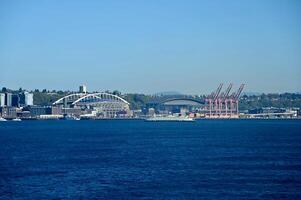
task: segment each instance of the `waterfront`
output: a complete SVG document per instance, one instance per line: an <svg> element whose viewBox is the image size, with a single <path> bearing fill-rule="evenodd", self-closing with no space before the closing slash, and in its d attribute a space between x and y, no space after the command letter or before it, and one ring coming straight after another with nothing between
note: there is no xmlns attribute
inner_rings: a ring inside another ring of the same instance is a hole
<svg viewBox="0 0 301 200"><path fill-rule="evenodd" d="M138 120L103 120L98 121L42 121L0 122L0 199L136 199L140 198L169 199L301 199L301 122L297 120L198 120L194 123L166 122L146 122Z"/></svg>

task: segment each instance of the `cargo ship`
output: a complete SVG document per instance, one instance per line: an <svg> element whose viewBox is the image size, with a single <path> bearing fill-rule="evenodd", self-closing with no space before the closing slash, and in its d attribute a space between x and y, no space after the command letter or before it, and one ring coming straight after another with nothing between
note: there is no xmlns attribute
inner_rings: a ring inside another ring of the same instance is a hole
<svg viewBox="0 0 301 200"><path fill-rule="evenodd" d="M187 117L175 116L162 116L158 117L153 117L145 119L145 121L150 122L194 122L195 120L195 119Z"/></svg>

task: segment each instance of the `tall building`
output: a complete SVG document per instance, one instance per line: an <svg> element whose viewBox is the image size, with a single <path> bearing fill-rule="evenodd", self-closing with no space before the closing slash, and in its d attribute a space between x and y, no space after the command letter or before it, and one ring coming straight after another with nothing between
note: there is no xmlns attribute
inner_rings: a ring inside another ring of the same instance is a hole
<svg viewBox="0 0 301 200"><path fill-rule="evenodd" d="M80 86L79 87L79 92L82 93L87 93L87 86L86 85L82 85Z"/></svg>
<svg viewBox="0 0 301 200"><path fill-rule="evenodd" d="M33 93L24 92L25 100L25 104L26 106L31 105L33 105Z"/></svg>
<svg viewBox="0 0 301 200"><path fill-rule="evenodd" d="M12 97L12 106L15 107L20 107L20 98L18 94L13 94Z"/></svg>
<svg viewBox="0 0 301 200"><path fill-rule="evenodd" d="M0 107L6 106L5 105L5 94L4 93L0 93Z"/></svg>
<svg viewBox="0 0 301 200"><path fill-rule="evenodd" d="M33 105L33 93L30 93L25 91L25 92L19 94L20 98L20 104L23 106Z"/></svg>
<svg viewBox="0 0 301 200"><path fill-rule="evenodd" d="M12 106L12 94L10 93L5 93L5 105L8 106Z"/></svg>

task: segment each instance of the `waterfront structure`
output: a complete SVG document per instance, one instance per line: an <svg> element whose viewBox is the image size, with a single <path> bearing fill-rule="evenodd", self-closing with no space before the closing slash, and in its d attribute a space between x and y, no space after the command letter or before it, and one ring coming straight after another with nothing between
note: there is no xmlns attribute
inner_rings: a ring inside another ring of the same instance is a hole
<svg viewBox="0 0 301 200"><path fill-rule="evenodd" d="M151 117L146 119L145 121L152 122L192 122L196 121L192 118L179 116L174 116L170 115L172 116L164 116L166 117L159 116Z"/></svg>
<svg viewBox="0 0 301 200"><path fill-rule="evenodd" d="M71 115L80 116L83 112L81 108L75 107L77 108L62 108L61 110L62 114L69 115Z"/></svg>
<svg viewBox="0 0 301 200"><path fill-rule="evenodd" d="M66 96L59 99L53 103L53 105L58 106L60 106L64 108L79 108L84 110L87 109L92 109L96 111L97 111L97 115L100 117L107 118L113 118L118 116L119 114L124 115L124 112L129 113L130 113L129 105L130 105L127 101L120 97L119 96L103 92L99 92L101 93L78 93L70 94ZM78 112L77 110L75 114L79 113Z"/></svg>
<svg viewBox="0 0 301 200"><path fill-rule="evenodd" d="M25 111L21 110L17 112L17 118L21 118L24 119L24 118L28 119L32 118L31 113L29 111Z"/></svg>
<svg viewBox="0 0 301 200"><path fill-rule="evenodd" d="M263 108L258 108L249 110L248 113L243 115L243 117L248 118L297 118L298 116L298 110L300 109L288 109L284 108L268 107L261 107Z"/></svg>
<svg viewBox="0 0 301 200"><path fill-rule="evenodd" d="M153 108L149 108L148 111L148 115L153 117L154 115L155 117L155 109Z"/></svg>
<svg viewBox="0 0 301 200"><path fill-rule="evenodd" d="M197 117L216 118L239 118L239 98L244 88L244 84L241 85L237 91L229 95L231 90L233 86L231 83L226 90L222 92L223 84L220 84L216 91L209 95L205 99L194 97L196 98L188 98L184 96L180 97L168 98L159 102L151 102L146 105L147 109L151 108L155 108L157 113L165 114L178 113L182 115L192 115ZM167 113L162 113L162 111L167 111Z"/></svg>
<svg viewBox="0 0 301 200"><path fill-rule="evenodd" d="M5 118L16 118L17 116L17 109L16 107L6 106L4 107L0 107L0 112L2 117Z"/></svg>
<svg viewBox="0 0 301 200"><path fill-rule="evenodd" d="M149 102L146 106L148 110L151 108L155 108L156 112L159 113L163 114L178 113L183 113L184 109L185 111L185 113L190 112L196 112L200 110L204 107L204 103L203 101L198 99L190 98L184 96L180 96L178 97L173 97L164 99L160 101L154 102Z"/></svg>
<svg viewBox="0 0 301 200"><path fill-rule="evenodd" d="M0 107L6 106L5 105L5 94L4 93L0 93Z"/></svg>
<svg viewBox="0 0 301 200"><path fill-rule="evenodd" d="M28 110L31 114L32 117L41 115L48 114L47 111L47 107L41 106L32 106L28 107L22 110L26 111Z"/></svg>
<svg viewBox="0 0 301 200"><path fill-rule="evenodd" d="M206 112L205 116L209 118L238 118L239 116L239 98L243 90L245 85L243 84L242 83L238 90L230 95L229 94L231 90L233 85L231 83L228 87L224 92L221 92L224 84L220 84L216 91L211 94L206 98L205 103L206 103L205 108Z"/></svg>
<svg viewBox="0 0 301 200"><path fill-rule="evenodd" d="M50 114L47 111L47 107L41 106L29 106L23 109L25 111L29 111L32 117L33 117L41 115Z"/></svg>
<svg viewBox="0 0 301 200"><path fill-rule="evenodd" d="M58 115L53 114L49 115L40 115L39 114L38 119L43 120L55 120L62 119L65 117L62 115Z"/></svg>
<svg viewBox="0 0 301 200"><path fill-rule="evenodd" d="M28 106L24 108L23 107L23 111L29 111L31 116L32 117L36 117L42 115L58 115L62 113L61 108L54 106Z"/></svg>

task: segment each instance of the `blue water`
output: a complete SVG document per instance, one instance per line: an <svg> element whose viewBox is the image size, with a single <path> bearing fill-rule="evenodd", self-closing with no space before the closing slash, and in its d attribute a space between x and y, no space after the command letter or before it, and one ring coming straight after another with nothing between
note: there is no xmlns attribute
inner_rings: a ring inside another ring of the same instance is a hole
<svg viewBox="0 0 301 200"><path fill-rule="evenodd" d="M0 122L0 199L154 199L301 199L301 121L288 120L202 120L192 123L127 121L118 120L108 121L38 121Z"/></svg>

